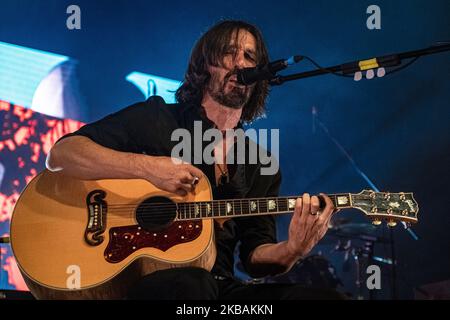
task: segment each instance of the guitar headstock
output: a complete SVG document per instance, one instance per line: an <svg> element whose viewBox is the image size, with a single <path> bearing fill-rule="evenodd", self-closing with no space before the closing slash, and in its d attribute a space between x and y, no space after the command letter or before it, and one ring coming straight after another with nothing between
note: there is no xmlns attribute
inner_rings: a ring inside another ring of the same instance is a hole
<svg viewBox="0 0 450 320"><path fill-rule="evenodd" d="M377 192L370 190L364 190L359 193L351 195L352 203L352 207L356 208L364 212L373 222L373 224L377 225L381 224L382 220L386 220L389 227L392 227L396 225L399 220L408 223L415 223L418 221L417 214L419 209L418 204L415 200L412 193L406 193L402 192L398 193L382 192Z"/></svg>

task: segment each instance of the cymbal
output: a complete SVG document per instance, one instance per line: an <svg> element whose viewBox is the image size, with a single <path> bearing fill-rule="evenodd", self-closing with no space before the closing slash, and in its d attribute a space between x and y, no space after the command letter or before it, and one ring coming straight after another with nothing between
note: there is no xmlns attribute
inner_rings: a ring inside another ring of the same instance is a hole
<svg viewBox="0 0 450 320"><path fill-rule="evenodd" d="M381 242L389 242L389 240L380 236L376 233L380 229L375 226L371 224L363 223L345 223L340 225L329 228L325 238L328 238L322 243L325 244L333 241L329 238L334 238L335 241L336 238L343 239L357 239L374 241Z"/></svg>
<svg viewBox="0 0 450 320"><path fill-rule="evenodd" d="M337 239L356 239L362 236L376 237L375 232L376 234L376 227L370 224L360 223L348 223L340 225L329 227L327 232L324 237L320 240L319 244L335 244Z"/></svg>
<svg viewBox="0 0 450 320"><path fill-rule="evenodd" d="M377 227L371 224L363 223L345 223L347 224L343 224L333 227L330 229L332 232L344 235L348 234L349 235L373 235L377 232Z"/></svg>

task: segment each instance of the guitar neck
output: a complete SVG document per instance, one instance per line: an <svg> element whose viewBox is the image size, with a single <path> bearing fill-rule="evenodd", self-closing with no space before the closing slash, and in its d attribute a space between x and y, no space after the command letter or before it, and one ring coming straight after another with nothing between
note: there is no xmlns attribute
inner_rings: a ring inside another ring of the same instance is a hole
<svg viewBox="0 0 450 320"><path fill-rule="evenodd" d="M187 220L211 218L239 217L250 216L284 214L294 211L297 197L279 197L261 198L239 199L217 200L201 202L187 202L177 203L178 220ZM336 209L352 208L352 194L348 193L340 194L328 194Z"/></svg>

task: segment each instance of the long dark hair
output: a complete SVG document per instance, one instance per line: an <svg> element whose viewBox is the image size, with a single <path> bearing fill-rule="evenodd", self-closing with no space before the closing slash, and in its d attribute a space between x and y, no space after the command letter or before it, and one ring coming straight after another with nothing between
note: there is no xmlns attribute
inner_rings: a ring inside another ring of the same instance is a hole
<svg viewBox="0 0 450 320"><path fill-rule="evenodd" d="M183 83L176 92L176 98L178 102L200 105L203 98L204 90L207 86L211 76L208 70L208 66L220 66L225 53L233 36L237 38L239 30L245 30L252 34L256 41L256 64L268 63L269 59L266 47L263 40L261 32L255 26L243 21L233 20L226 20L218 23L211 28L198 40L193 49L188 67ZM269 86L266 80L261 82L257 82L247 103L243 108L241 119L246 122L249 122L264 114L265 108L265 104L269 91Z"/></svg>

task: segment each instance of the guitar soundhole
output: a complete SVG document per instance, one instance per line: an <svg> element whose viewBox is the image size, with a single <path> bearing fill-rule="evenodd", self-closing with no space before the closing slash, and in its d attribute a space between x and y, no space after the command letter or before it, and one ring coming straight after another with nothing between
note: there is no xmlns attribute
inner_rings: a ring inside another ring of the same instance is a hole
<svg viewBox="0 0 450 320"><path fill-rule="evenodd" d="M164 197L152 197L142 202L138 207L136 211L136 219L139 225L143 228L149 231L156 231L167 228L174 220L176 217L176 213L177 207L175 203L168 198Z"/></svg>

